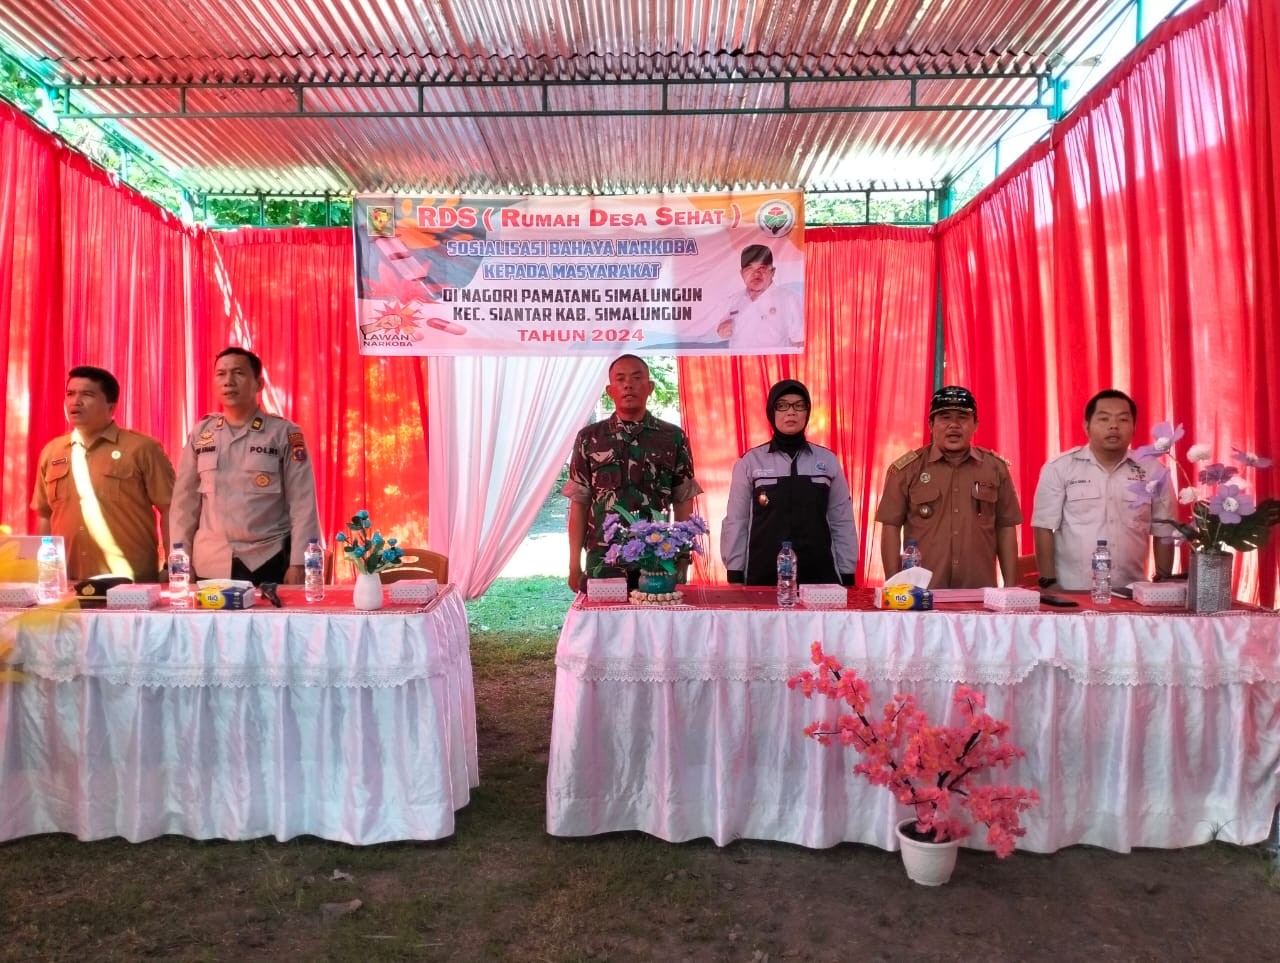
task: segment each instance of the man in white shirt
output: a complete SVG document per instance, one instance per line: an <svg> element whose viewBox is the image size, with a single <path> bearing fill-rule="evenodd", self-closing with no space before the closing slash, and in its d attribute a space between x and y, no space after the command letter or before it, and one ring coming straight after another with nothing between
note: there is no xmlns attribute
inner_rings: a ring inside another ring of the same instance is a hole
<svg viewBox="0 0 1280 963"><path fill-rule="evenodd" d="M1151 499L1136 492L1163 468L1157 464L1136 461L1130 449L1137 412L1136 402L1119 390L1102 390L1086 404L1084 426L1089 444L1072 449L1049 461L1043 468L1035 496L1032 523L1041 588L1059 587L1071 591L1089 590L1091 583L1091 557L1098 539L1106 539L1112 555L1113 585L1122 586L1146 579L1149 545L1154 552L1156 578L1169 576L1173 563L1172 527L1154 520L1174 518L1173 486L1165 483Z"/></svg>
<svg viewBox="0 0 1280 963"><path fill-rule="evenodd" d="M751 244L742 250L740 260L745 291L733 296L727 304L725 316L717 327L718 337L728 339L730 349L741 351L776 350L790 346L802 346L804 342L804 308L802 300L794 291L774 284L775 269L771 249L764 244Z"/></svg>

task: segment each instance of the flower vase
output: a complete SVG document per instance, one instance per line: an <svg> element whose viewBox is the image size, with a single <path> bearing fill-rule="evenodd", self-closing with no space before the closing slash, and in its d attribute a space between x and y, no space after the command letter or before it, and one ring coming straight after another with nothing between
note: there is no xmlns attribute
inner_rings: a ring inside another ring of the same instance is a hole
<svg viewBox="0 0 1280 963"><path fill-rule="evenodd" d="M655 571L641 570L637 585L637 590L643 593L656 595L669 594L675 592L676 574L663 571Z"/></svg>
<svg viewBox="0 0 1280 963"><path fill-rule="evenodd" d="M378 574L373 573L357 572L352 595L352 604L357 610L370 611L377 610L383 608L383 584Z"/></svg>
<svg viewBox="0 0 1280 963"><path fill-rule="evenodd" d="M903 863L909 878L918 884L928 886L939 886L949 881L956 863L959 839L951 839L941 842L923 841L908 833L914 833L915 818L902 820L896 827Z"/></svg>
<svg viewBox="0 0 1280 963"><path fill-rule="evenodd" d="M1230 553L1219 551L1191 552L1188 582L1187 605L1189 610L1199 613L1212 613L1231 609L1233 603L1232 580L1234 555Z"/></svg>

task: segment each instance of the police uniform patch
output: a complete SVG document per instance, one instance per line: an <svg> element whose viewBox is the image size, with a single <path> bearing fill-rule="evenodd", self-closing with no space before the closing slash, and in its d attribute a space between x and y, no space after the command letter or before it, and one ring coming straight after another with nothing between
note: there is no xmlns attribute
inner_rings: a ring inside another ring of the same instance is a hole
<svg viewBox="0 0 1280 963"><path fill-rule="evenodd" d="M288 444L292 447L304 447L304 443L303 434L300 432L290 432L288 435Z"/></svg>
<svg viewBox="0 0 1280 963"><path fill-rule="evenodd" d="M60 458L53 459L50 463L51 466L56 466L66 464L69 460L65 457L58 457Z"/></svg>
<svg viewBox="0 0 1280 963"><path fill-rule="evenodd" d="M262 431L264 423L262 417L255 417L250 425L252 431Z"/></svg>
<svg viewBox="0 0 1280 963"><path fill-rule="evenodd" d="M211 442L213 438L212 430L206 429L199 435L199 444L207 444Z"/></svg>
<svg viewBox="0 0 1280 963"><path fill-rule="evenodd" d="M305 449L301 447L293 447L291 456L295 462L305 462L307 459L307 455Z"/></svg>
<svg viewBox="0 0 1280 963"><path fill-rule="evenodd" d="M255 476L254 485L260 488L267 488L271 483L270 476L264 473L260 473Z"/></svg>

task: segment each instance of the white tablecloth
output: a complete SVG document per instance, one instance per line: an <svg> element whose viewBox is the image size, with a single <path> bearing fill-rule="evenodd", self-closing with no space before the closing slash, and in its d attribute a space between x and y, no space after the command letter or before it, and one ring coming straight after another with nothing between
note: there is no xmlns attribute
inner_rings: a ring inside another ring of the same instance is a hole
<svg viewBox="0 0 1280 963"><path fill-rule="evenodd" d="M895 849L894 825L909 813L884 790L850 774L856 758L850 750L820 746L801 735L806 723L835 716L835 704L808 700L785 686L786 678L807 667L813 640L870 681L876 708L897 691L910 691L934 719L954 719L950 695L961 680L986 694L989 712L1012 723L1012 739L1028 756L998 778L1038 789L1043 803L1024 818L1023 848L1043 853L1082 842L1124 852L1135 846L1178 847L1218 838L1244 844L1266 839L1280 795L1280 619L1270 612L1194 617L1127 611L1004 615L979 611L890 612L856 611L595 608L578 601L565 620L557 651L557 677L547 793L549 833L570 836L636 829L673 842L706 836L723 845L743 836L824 848L846 840Z"/></svg>
<svg viewBox="0 0 1280 963"><path fill-rule="evenodd" d="M171 833L197 838L247 839L270 835L285 840L304 833L355 844L448 836L478 777L474 696L466 616L459 594L450 586L429 607L394 607L373 613L304 603L300 590L284 589L285 609L261 606L245 611L112 611L0 613L17 642L14 657L27 681L0 685L0 840L44 832L67 832L88 840L120 835L133 842Z"/></svg>

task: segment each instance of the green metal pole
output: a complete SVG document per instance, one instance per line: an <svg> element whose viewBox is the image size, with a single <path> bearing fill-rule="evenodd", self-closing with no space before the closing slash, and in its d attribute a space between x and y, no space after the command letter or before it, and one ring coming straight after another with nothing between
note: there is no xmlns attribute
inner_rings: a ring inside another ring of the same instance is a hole
<svg viewBox="0 0 1280 963"><path fill-rule="evenodd" d="M935 273L936 305L934 336L934 360L933 383L934 391L943 386L944 373L944 340L944 315L941 266L939 261L938 269ZM939 221L943 220L951 215L954 198L954 188L950 178L945 178L939 188Z"/></svg>

